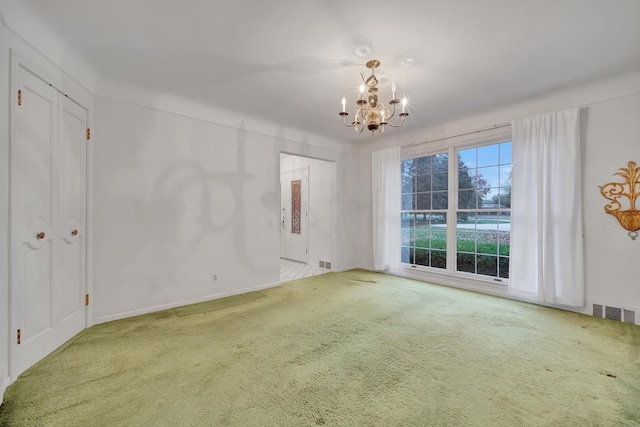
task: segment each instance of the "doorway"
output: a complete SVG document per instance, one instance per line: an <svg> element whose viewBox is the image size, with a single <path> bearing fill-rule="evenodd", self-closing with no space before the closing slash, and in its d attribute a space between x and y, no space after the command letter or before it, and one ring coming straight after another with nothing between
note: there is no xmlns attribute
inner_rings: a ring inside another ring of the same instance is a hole
<svg viewBox="0 0 640 427"><path fill-rule="evenodd" d="M280 158L280 185L281 189L280 230L281 282L328 272L335 268L333 261L335 251L336 197L337 168L335 162L281 153Z"/></svg>

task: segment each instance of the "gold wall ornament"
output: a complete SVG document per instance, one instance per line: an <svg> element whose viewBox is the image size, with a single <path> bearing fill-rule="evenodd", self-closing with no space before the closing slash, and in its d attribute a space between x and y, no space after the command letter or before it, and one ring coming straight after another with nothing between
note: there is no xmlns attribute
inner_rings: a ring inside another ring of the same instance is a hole
<svg viewBox="0 0 640 427"><path fill-rule="evenodd" d="M638 237L638 230L640 230L640 210L636 210L636 201L640 195L640 167L637 167L635 162L630 161L627 168L621 168L613 175L618 175L625 179L625 183L611 182L600 187L601 194L612 202L604 206L605 212L614 216L618 219L620 225L628 231L628 235L634 240ZM629 209L622 211L622 205L619 199L625 196L629 201Z"/></svg>

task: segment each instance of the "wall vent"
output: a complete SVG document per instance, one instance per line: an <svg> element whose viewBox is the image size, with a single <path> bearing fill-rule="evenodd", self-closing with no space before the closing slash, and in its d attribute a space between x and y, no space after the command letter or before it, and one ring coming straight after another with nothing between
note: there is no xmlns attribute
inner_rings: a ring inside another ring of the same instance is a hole
<svg viewBox="0 0 640 427"><path fill-rule="evenodd" d="M635 324L635 311L629 310L622 308L606 306L599 304L593 304L593 310L592 312L594 317L605 318L622 322Z"/></svg>
<svg viewBox="0 0 640 427"><path fill-rule="evenodd" d="M599 304L593 304L593 316L596 317L602 318L603 316L603 306Z"/></svg>
<svg viewBox="0 0 640 427"><path fill-rule="evenodd" d="M624 317L623 321L627 323L631 323L635 324L635 311L628 310L624 310L623 315L624 313Z"/></svg>
<svg viewBox="0 0 640 427"><path fill-rule="evenodd" d="M325 262L323 261L319 261L319 267L321 268L325 268Z"/></svg>
<svg viewBox="0 0 640 427"><path fill-rule="evenodd" d="M325 268L330 269L331 269L331 262L325 262Z"/></svg>
<svg viewBox="0 0 640 427"><path fill-rule="evenodd" d="M622 310L621 308L605 306L605 318L613 320L621 321L622 319Z"/></svg>

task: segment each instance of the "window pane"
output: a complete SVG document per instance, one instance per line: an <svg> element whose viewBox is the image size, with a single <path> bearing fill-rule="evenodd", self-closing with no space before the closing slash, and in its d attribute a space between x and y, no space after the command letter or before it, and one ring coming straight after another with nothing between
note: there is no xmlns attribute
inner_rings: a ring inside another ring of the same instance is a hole
<svg viewBox="0 0 640 427"><path fill-rule="evenodd" d="M458 175L458 189L476 189L475 179L476 181L476 169L470 169L464 168L459 170Z"/></svg>
<svg viewBox="0 0 640 427"><path fill-rule="evenodd" d="M477 202L476 197L477 195L475 190L458 190L458 209L477 209Z"/></svg>
<svg viewBox="0 0 640 427"><path fill-rule="evenodd" d="M459 156L459 160L462 164L468 168L473 168L477 167L477 161L476 157L477 155L477 151L474 147L473 149L461 150L458 152Z"/></svg>
<svg viewBox="0 0 640 427"><path fill-rule="evenodd" d="M499 195L499 200L500 208L510 208L511 202L511 189L509 188L508 190L504 192Z"/></svg>
<svg viewBox="0 0 640 427"><path fill-rule="evenodd" d="M512 143L510 142L507 142L500 144L500 163L503 164L511 164L512 162Z"/></svg>
<svg viewBox="0 0 640 427"><path fill-rule="evenodd" d="M448 154L444 153L443 153L433 156L432 157L432 172L444 172L448 171Z"/></svg>
<svg viewBox="0 0 640 427"><path fill-rule="evenodd" d="M417 201L416 205L416 209L419 210L429 210L432 208L431 205L431 193L429 192L427 193L418 193L416 196Z"/></svg>
<svg viewBox="0 0 640 427"><path fill-rule="evenodd" d="M402 193L411 193L415 191L415 180L413 176L403 176L402 179Z"/></svg>
<svg viewBox="0 0 640 427"><path fill-rule="evenodd" d="M416 159L408 159L401 161L401 168L403 176L411 176L415 175L415 167Z"/></svg>
<svg viewBox="0 0 640 427"><path fill-rule="evenodd" d="M446 192L434 192L433 195L432 209L437 210L443 209L447 209L448 207L448 193Z"/></svg>
<svg viewBox="0 0 640 427"><path fill-rule="evenodd" d="M510 238L511 220L511 216L510 212L502 212L498 214L498 230L499 254L505 256L510 256Z"/></svg>
<svg viewBox="0 0 640 427"><path fill-rule="evenodd" d="M414 202L414 194L403 194L402 197L402 210L411 210L415 209Z"/></svg>
<svg viewBox="0 0 640 427"><path fill-rule="evenodd" d="M415 191L418 192L422 192L431 191L431 176L430 174L428 175L418 175L416 180L417 182Z"/></svg>
<svg viewBox="0 0 640 427"><path fill-rule="evenodd" d="M496 277L498 276L498 256L481 255L477 255L477 274L479 274Z"/></svg>
<svg viewBox="0 0 640 427"><path fill-rule="evenodd" d="M412 213L402 213L401 216L401 228L403 229L410 228L414 226L414 214Z"/></svg>
<svg viewBox="0 0 640 427"><path fill-rule="evenodd" d="M490 166L494 166L499 164L499 144L493 144L491 145L484 146L476 148L478 149L477 158L477 167Z"/></svg>
<svg viewBox="0 0 640 427"><path fill-rule="evenodd" d="M504 278L509 278L509 258L507 257L499 257L499 277Z"/></svg>
<svg viewBox="0 0 640 427"><path fill-rule="evenodd" d="M432 250L431 253L431 267L437 268L446 269L446 251L436 250Z"/></svg>
<svg viewBox="0 0 640 427"><path fill-rule="evenodd" d="M407 246L411 245L414 239L414 230L412 229L402 229L401 232L401 245L403 246Z"/></svg>
<svg viewBox="0 0 640 427"><path fill-rule="evenodd" d="M499 185L502 187L510 187L511 183L512 165L504 165L500 166L500 176Z"/></svg>
<svg viewBox="0 0 640 427"><path fill-rule="evenodd" d="M415 168L414 173L418 175L431 173L431 158L430 156L428 157L424 157L415 159Z"/></svg>
<svg viewBox="0 0 640 427"><path fill-rule="evenodd" d="M401 262L404 263L410 263L410 248L408 247L402 246L401 251Z"/></svg>
<svg viewBox="0 0 640 427"><path fill-rule="evenodd" d="M417 229L414 233L415 237L414 244L415 247L426 248L430 247L430 234L429 229L430 228L426 227Z"/></svg>
<svg viewBox="0 0 640 427"><path fill-rule="evenodd" d="M432 181L433 188L431 189L434 191L446 191L448 188L448 173L444 172L446 173L435 173L431 176L433 176Z"/></svg>
<svg viewBox="0 0 640 427"><path fill-rule="evenodd" d="M413 264L417 265L428 266L429 266L429 251L426 249L415 249L415 256Z"/></svg>
<svg viewBox="0 0 640 427"><path fill-rule="evenodd" d="M477 168L476 188L480 190L489 187L498 187L500 182L499 177L499 173L500 169L499 166L493 166L489 167Z"/></svg>
<svg viewBox="0 0 640 427"><path fill-rule="evenodd" d="M490 188L484 188L483 192L479 192L480 201L479 199L480 204L479 208L486 209L495 209L500 208L499 203L499 188L495 187Z"/></svg>
<svg viewBox="0 0 640 427"><path fill-rule="evenodd" d="M459 253L457 255L457 271L475 273L475 254Z"/></svg>
<svg viewBox="0 0 640 427"><path fill-rule="evenodd" d="M476 235L477 239L477 253L497 255L498 251L497 236L497 231L489 230L479 230Z"/></svg>

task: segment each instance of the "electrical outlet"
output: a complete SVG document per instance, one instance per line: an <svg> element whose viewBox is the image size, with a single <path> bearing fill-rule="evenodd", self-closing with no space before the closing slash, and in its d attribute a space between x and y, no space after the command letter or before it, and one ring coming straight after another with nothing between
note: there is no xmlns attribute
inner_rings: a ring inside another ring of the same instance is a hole
<svg viewBox="0 0 640 427"><path fill-rule="evenodd" d="M214 273L213 275L212 273L211 280L212 278L212 283L217 283L218 281L218 275Z"/></svg>

